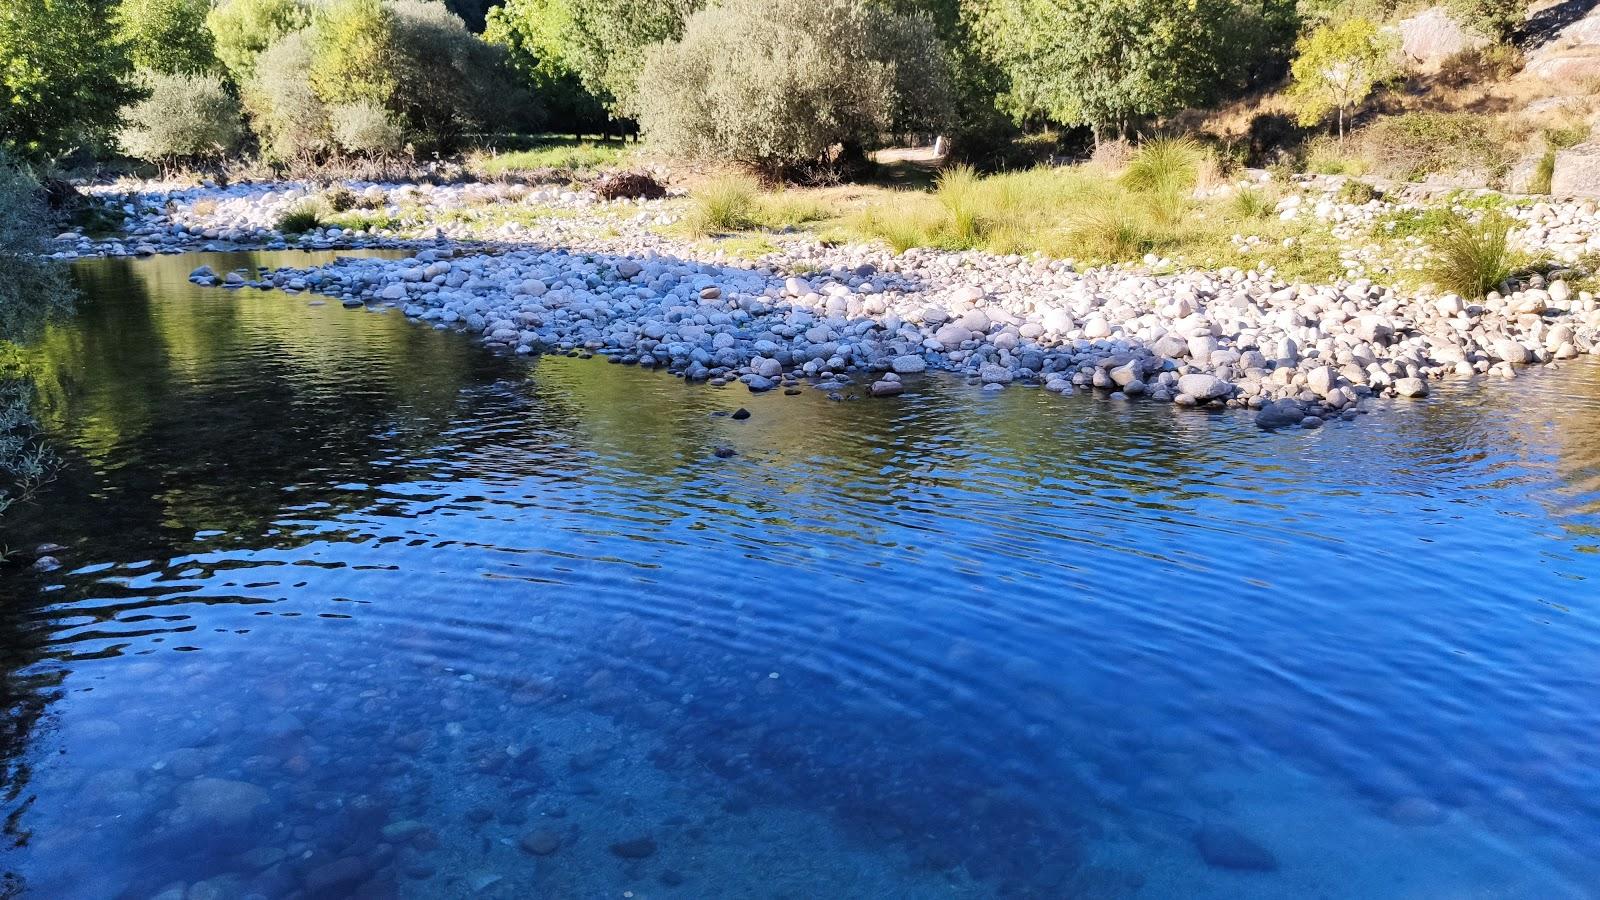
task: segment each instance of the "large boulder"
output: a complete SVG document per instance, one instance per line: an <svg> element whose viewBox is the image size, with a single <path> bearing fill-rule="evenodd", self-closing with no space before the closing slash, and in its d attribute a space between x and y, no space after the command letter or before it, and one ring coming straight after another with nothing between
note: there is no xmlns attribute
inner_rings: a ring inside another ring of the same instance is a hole
<svg viewBox="0 0 1600 900"><path fill-rule="evenodd" d="M1591 141L1557 153L1549 192L1556 196L1600 196L1600 141ZM1600 68L1595 73L1600 78Z"/></svg>
<svg viewBox="0 0 1600 900"><path fill-rule="evenodd" d="M1412 62L1423 69L1435 69L1446 60L1466 50L1487 46L1488 41L1484 36L1463 25L1444 6L1433 6L1399 23L1402 52Z"/></svg>
<svg viewBox="0 0 1600 900"><path fill-rule="evenodd" d="M1232 391L1232 386L1227 382L1213 375L1197 373L1181 376L1178 382L1178 392L1192 398L1198 403L1203 403L1228 396Z"/></svg>

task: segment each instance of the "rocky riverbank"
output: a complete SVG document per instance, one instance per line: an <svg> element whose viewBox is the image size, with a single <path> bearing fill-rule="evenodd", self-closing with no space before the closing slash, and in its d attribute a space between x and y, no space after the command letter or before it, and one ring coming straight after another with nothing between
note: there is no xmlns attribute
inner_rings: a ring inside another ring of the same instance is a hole
<svg viewBox="0 0 1600 900"><path fill-rule="evenodd" d="M328 227L289 239L272 226L311 193L293 185L141 192L124 206L129 229L109 241L63 234L61 256L264 247L400 247L416 251L405 259L346 258L325 267L265 274L195 272L195 281L222 286L265 285L329 295L353 306L393 306L423 324L467 330L512 352L596 353L717 385L740 383L754 391L811 384L824 391L885 396L903 391L902 375L947 370L994 390L1027 383L1064 393L1092 387L1119 399L1251 408L1264 427L1317 425L1363 412L1370 397L1424 397L1434 379L1488 374L1512 378L1520 368L1589 354L1600 342L1600 302L1568 283L1568 268L1600 248L1595 202L1508 204L1521 248L1549 265L1481 301L1385 284L1427 252L1418 240L1378 253L1370 236L1398 209L1427 209L1426 201L1340 202L1332 184L1311 179L1278 201L1279 218L1316 217L1338 242L1348 276L1327 284L1290 283L1258 269L1168 270L1168 261L1147 258L1143 264L1083 269L1069 261L919 249L897 254L869 245L828 246L806 234L773 234L774 251L752 261L732 260L670 232L684 200L601 201L588 191L508 184L349 186L373 228Z"/></svg>

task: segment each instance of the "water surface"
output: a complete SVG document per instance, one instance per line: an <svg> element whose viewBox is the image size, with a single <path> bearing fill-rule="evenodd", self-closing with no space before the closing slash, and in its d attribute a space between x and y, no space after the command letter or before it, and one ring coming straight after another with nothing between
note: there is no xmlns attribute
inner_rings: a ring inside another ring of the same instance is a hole
<svg viewBox="0 0 1600 900"><path fill-rule="evenodd" d="M259 254L82 263L80 313L30 350L43 422L66 467L36 502L4 520L5 544L64 543L62 572L0 574L8 885L36 897L586 897L1572 897L1600 895L1600 367L1586 364L1461 387L1317 433L1259 434L1246 418L1014 388L995 394L933 377L890 402L746 394L590 360L506 358L400 318L276 292L197 289L188 270L296 258Z"/></svg>

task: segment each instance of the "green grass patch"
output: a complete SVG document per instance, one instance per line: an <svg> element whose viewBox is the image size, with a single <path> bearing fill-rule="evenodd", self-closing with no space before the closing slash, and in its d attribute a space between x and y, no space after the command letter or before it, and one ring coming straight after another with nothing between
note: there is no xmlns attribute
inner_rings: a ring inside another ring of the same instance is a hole
<svg viewBox="0 0 1600 900"><path fill-rule="evenodd" d="M745 176L733 175L714 179L690 192L691 207L682 220L682 229L692 236L704 238L710 235L736 233L761 229L776 231L790 230L834 218L836 214L830 206L814 195L783 190L766 193L754 179Z"/></svg>
<svg viewBox="0 0 1600 900"><path fill-rule="evenodd" d="M485 176L500 176L514 173L553 170L564 172L581 172L621 166L631 153L631 149L624 144L561 141L548 143L528 150L502 153L481 153L474 156L468 163L470 169Z"/></svg>

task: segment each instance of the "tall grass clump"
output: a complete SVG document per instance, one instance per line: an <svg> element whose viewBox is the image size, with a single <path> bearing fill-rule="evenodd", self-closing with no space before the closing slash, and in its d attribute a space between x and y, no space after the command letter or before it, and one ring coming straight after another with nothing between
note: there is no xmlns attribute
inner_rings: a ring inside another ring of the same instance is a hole
<svg viewBox="0 0 1600 900"><path fill-rule="evenodd" d="M949 242L963 249L974 247L981 243L987 224L986 217L983 213L985 204L984 182L970 165L958 165L940 172L936 184L935 197L948 215L948 221L943 229Z"/></svg>
<svg viewBox="0 0 1600 900"><path fill-rule="evenodd" d="M760 188L753 178L735 175L716 178L690 194L695 205L685 220L685 225L692 233L703 236L709 233L743 231L757 226L757 198Z"/></svg>
<svg viewBox="0 0 1600 900"><path fill-rule="evenodd" d="M1260 188L1246 186L1239 189L1229 200L1229 211L1233 218L1243 221L1263 220L1268 218L1276 211L1276 198Z"/></svg>
<svg viewBox="0 0 1600 900"><path fill-rule="evenodd" d="M1489 211L1475 221L1462 213L1450 212L1432 242L1433 259L1425 271L1438 287L1468 298L1481 298L1499 287L1511 274L1511 254L1508 237L1513 224L1511 218L1497 211Z"/></svg>
<svg viewBox="0 0 1600 900"><path fill-rule="evenodd" d="M321 227L323 220L322 210L314 203L303 203L289 209L280 216L276 224L276 230L285 234L301 234Z"/></svg>
<svg viewBox="0 0 1600 900"><path fill-rule="evenodd" d="M1121 184L1130 191L1143 196L1151 216L1161 224L1169 226L1177 224L1188 210L1193 193L1207 158L1205 151L1198 142L1186 137L1164 137L1145 142L1133 156L1121 178Z"/></svg>

